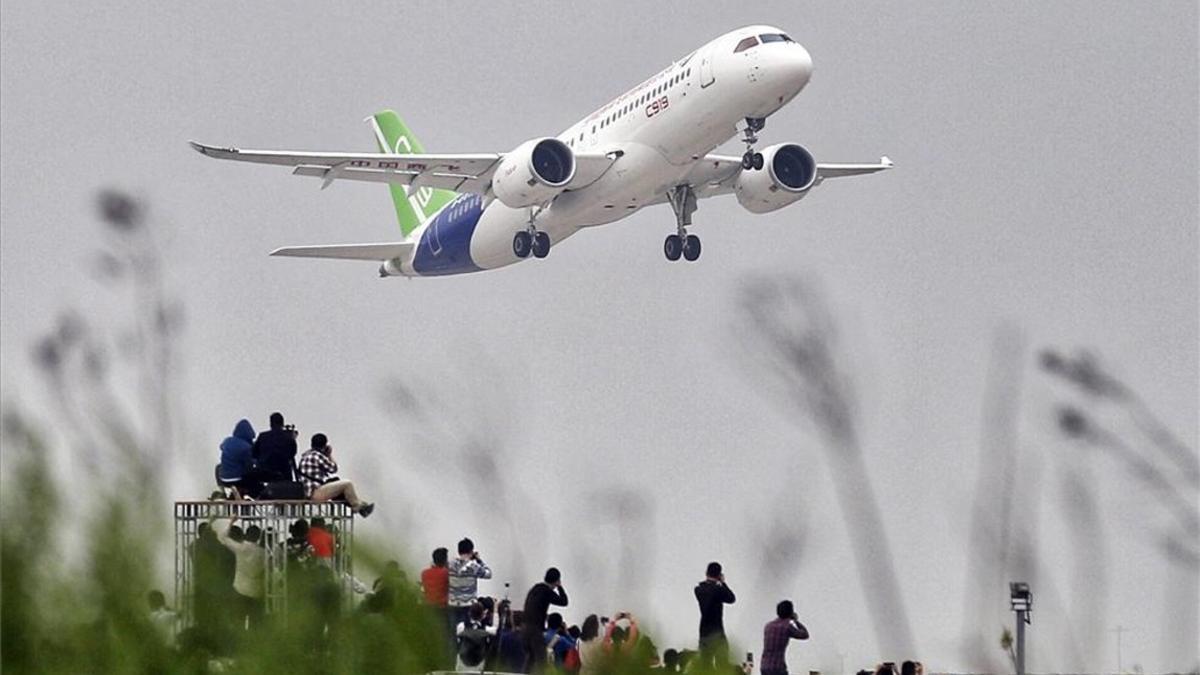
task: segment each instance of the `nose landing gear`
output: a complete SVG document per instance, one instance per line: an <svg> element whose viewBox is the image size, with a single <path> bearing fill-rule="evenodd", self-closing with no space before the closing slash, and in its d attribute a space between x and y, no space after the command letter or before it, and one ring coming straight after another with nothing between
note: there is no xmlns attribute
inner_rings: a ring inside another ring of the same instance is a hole
<svg viewBox="0 0 1200 675"><path fill-rule="evenodd" d="M699 237L688 233L687 229L691 224L691 216L697 208L695 194L691 186L686 184L675 187L668 191L668 200L676 216L677 224L677 232L667 236L664 242L664 255L670 261L677 261L681 257L690 262L696 261L699 257L701 252L701 245Z"/></svg>
<svg viewBox="0 0 1200 675"><path fill-rule="evenodd" d="M742 159L742 168L745 170L761 170L764 166L764 159L762 154L754 151L754 145L757 141L757 132L765 128L765 118L754 118L746 117L746 126L743 130L744 135L743 140L747 147Z"/></svg>

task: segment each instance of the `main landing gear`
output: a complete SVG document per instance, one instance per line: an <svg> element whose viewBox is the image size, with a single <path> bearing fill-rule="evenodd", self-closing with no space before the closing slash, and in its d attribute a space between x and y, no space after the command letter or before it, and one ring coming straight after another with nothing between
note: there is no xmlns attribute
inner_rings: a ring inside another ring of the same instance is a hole
<svg viewBox="0 0 1200 675"><path fill-rule="evenodd" d="M535 209L531 208L528 225L526 230L518 232L514 235L512 247L515 255L519 258L526 258L532 253L534 257L539 259L547 257L551 247L551 242L548 233L536 229L535 219L542 209Z"/></svg>
<svg viewBox="0 0 1200 675"><path fill-rule="evenodd" d="M696 210L696 198L691 185L681 185L668 190L667 198L676 216L677 226L677 233L667 236L664 242L664 255L670 261L678 261L681 256L689 262L697 260L701 253L701 243L699 238L695 235L687 233L687 229L691 224L691 216Z"/></svg>
<svg viewBox="0 0 1200 675"><path fill-rule="evenodd" d="M754 152L754 144L758 141L756 133L765 127L765 118L754 118L746 117L746 126L743 132L744 136L742 141L746 144L747 149L742 158L742 168L745 170L761 170L764 166L764 159L762 153Z"/></svg>

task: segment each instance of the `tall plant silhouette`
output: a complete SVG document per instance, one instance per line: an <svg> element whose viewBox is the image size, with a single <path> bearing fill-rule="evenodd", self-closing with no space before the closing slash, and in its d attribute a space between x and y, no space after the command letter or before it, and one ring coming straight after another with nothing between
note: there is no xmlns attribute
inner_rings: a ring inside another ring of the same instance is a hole
<svg viewBox="0 0 1200 675"><path fill-rule="evenodd" d="M1058 407L1057 414L1059 427L1065 435L1078 441L1081 445L1111 458L1148 498L1146 504L1156 507L1169 516L1169 524L1153 523L1138 530L1142 533L1151 533L1152 543L1167 564L1167 573L1164 579L1164 609L1161 652L1165 661L1192 667L1200 664L1200 650L1195 639L1200 626L1200 503L1200 460L1195 451L1179 440L1155 414L1133 388L1105 370L1096 356L1084 350L1069 356L1053 350L1044 350L1041 355L1041 366L1045 372L1071 385L1085 397L1083 405L1065 404ZM1134 432L1120 430L1118 423L1122 416L1129 421ZM1105 413L1118 412L1116 420Z"/></svg>
<svg viewBox="0 0 1200 675"><path fill-rule="evenodd" d="M915 644L892 559L891 549L857 429L854 388L838 350L836 324L817 285L797 277L750 279L738 289L734 331L741 348L740 353L750 366L746 371L788 418L804 421L819 433L856 563L857 571L869 610L877 646L887 654L915 654Z"/></svg>

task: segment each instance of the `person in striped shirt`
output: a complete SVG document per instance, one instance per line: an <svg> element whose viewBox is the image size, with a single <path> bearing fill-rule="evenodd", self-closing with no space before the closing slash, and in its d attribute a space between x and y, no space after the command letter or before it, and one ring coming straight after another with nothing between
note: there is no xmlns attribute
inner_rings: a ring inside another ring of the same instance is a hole
<svg viewBox="0 0 1200 675"><path fill-rule="evenodd" d="M458 543L458 556L449 563L448 605L450 609L452 627L467 620L470 607L477 600L478 579L492 579L492 570L480 557L471 539L465 538Z"/></svg>
<svg viewBox="0 0 1200 675"><path fill-rule="evenodd" d="M333 449L324 433L317 433L312 436L311 448L302 455L299 463L298 470L308 498L314 501L328 501L339 498L344 499L354 511L364 517L370 516L375 504L359 499L353 482L346 480L342 480L337 477L338 465L332 456Z"/></svg>

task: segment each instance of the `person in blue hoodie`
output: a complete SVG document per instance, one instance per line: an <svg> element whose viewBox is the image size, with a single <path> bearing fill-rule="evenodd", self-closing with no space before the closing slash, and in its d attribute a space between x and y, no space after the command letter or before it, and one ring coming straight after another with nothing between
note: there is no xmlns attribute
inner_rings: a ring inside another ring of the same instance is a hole
<svg viewBox="0 0 1200 675"><path fill-rule="evenodd" d="M218 473L218 480L221 485L234 488L235 493L234 498L236 499L253 491L252 468L252 449L256 434L250 422L246 419L241 419L236 425L231 436L224 439L220 445L221 457Z"/></svg>

